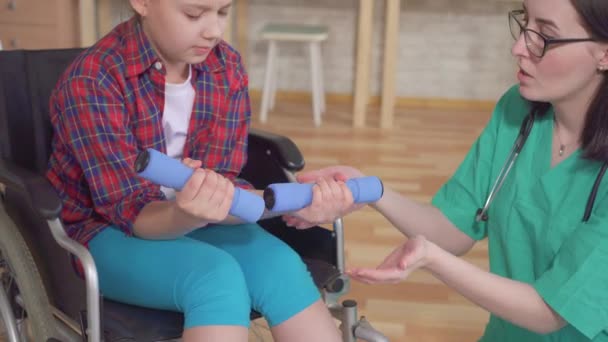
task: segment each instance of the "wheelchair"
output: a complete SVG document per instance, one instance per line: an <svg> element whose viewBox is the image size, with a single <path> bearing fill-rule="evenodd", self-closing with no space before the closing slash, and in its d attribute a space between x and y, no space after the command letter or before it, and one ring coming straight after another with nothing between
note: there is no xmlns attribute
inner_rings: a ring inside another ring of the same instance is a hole
<svg viewBox="0 0 608 342"><path fill-rule="evenodd" d="M48 105L50 94L62 72L83 49L0 51L0 311L9 341L92 341L166 341L180 338L183 327L183 317L181 313L138 307L105 299L100 292L95 264L87 249L67 236L59 216L62 203L44 176L50 151L52 133ZM334 222L333 230L317 227L306 230L298 230L286 227L280 218L259 221L264 228L291 246L305 261L332 315L341 322L340 327L345 342L352 342L358 339L375 342L388 341L386 337L372 327L363 317L358 318L356 302L351 300L338 301L349 289L349 280L344 273L343 228L341 219ZM294 181L293 174L304 167L304 160L296 145L286 137L252 129L249 136L248 162L240 175L261 190L271 183ZM73 267L74 258L79 259L84 271L84 279L76 274ZM260 318L259 314L252 310L251 319Z"/></svg>

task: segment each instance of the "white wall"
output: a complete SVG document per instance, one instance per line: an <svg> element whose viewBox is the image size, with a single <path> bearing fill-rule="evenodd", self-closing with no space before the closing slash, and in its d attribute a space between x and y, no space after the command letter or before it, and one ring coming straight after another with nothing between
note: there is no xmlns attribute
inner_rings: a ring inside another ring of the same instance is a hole
<svg viewBox="0 0 608 342"><path fill-rule="evenodd" d="M521 6L521 2L506 0L402 0L397 79L397 95L401 97L494 100L510 85L515 82L515 67L510 52L512 40L508 30L507 11ZM380 94L384 12L384 0L245 0L249 7L249 38L247 51L240 51L247 56L251 88L260 90L263 80L266 52L266 44L257 37L263 25L269 22L324 24L330 28L330 38L323 46L323 59L327 92L349 94L353 91L355 47L358 1L375 1L374 18L372 82L372 94ZM310 82L308 51L298 44L281 44L279 48L279 90L308 91ZM128 15L124 10L114 12L124 18ZM113 0L118 4L127 2L123 0Z"/></svg>

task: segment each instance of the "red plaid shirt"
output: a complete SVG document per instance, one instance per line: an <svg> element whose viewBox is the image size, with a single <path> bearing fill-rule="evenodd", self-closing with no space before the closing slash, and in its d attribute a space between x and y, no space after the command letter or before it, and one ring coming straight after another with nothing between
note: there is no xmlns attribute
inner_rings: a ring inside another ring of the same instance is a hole
<svg viewBox="0 0 608 342"><path fill-rule="evenodd" d="M134 162L138 152L149 147L166 152L162 122L164 104L165 70L137 20L132 19L119 25L109 34L79 56L60 78L50 100L51 121L54 128L53 148L47 176L64 202L61 217L70 236L85 245L99 231L110 225L115 225L128 234L132 234L133 224L141 209L149 202L165 199L160 187L138 177L134 170ZM238 53L222 41L210 53L204 62L193 66L192 83L196 94L183 156L203 161L203 168L212 169L233 180L239 186L250 187L247 183L236 178L246 161L247 136L251 113L248 91L248 79Z"/></svg>

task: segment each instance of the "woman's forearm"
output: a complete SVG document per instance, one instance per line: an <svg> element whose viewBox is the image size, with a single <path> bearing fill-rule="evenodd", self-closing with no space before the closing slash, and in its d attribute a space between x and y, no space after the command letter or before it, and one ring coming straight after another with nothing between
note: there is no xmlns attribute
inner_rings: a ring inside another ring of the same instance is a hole
<svg viewBox="0 0 608 342"><path fill-rule="evenodd" d="M407 237L411 236L422 235L442 248L456 255L461 255L467 252L474 245L475 241L461 231L456 227L436 208L429 204L419 203L408 198L390 189L386 188L382 199L373 206Z"/></svg>
<svg viewBox="0 0 608 342"><path fill-rule="evenodd" d="M541 334L552 333L565 325L564 320L546 304L537 292L531 285L496 275L481 269L439 248L431 243L428 249L429 261L425 268L450 287L468 299L492 313L516 325Z"/></svg>

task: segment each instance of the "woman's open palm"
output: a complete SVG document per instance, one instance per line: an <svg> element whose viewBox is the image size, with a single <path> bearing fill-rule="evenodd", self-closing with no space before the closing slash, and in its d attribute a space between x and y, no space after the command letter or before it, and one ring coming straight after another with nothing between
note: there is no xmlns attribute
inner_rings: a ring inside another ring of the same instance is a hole
<svg viewBox="0 0 608 342"><path fill-rule="evenodd" d="M354 279L368 284L383 283L397 283L407 278L411 272L426 265L427 261L427 240L422 236L417 236L409 239L390 253L379 266L374 269L368 268L354 268L346 272Z"/></svg>

